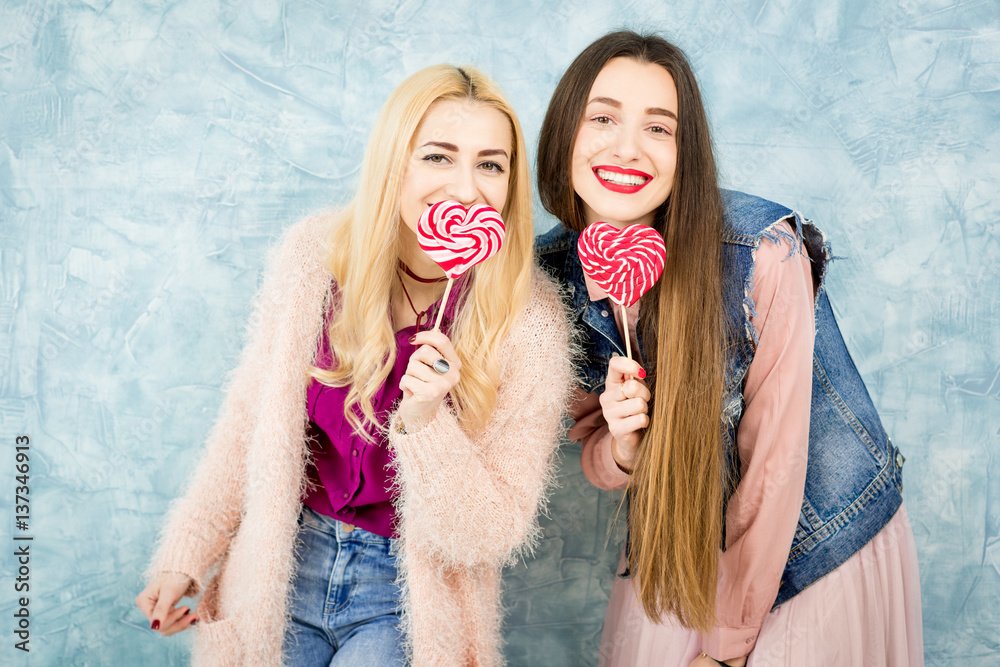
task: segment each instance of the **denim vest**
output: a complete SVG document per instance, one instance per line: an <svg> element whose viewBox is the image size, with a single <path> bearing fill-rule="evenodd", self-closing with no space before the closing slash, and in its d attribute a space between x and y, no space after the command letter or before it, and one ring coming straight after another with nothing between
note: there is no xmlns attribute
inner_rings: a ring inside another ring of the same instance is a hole
<svg viewBox="0 0 1000 667"><path fill-rule="evenodd" d="M735 437L745 404L743 393L745 378L756 349L756 334L750 319L755 313L751 292L756 251L762 240L782 234L775 224L786 219L795 231L794 246L803 243L812 261L818 289L815 308L816 333L814 351L807 473L801 512L774 606L780 605L843 563L873 538L892 517L901 503L901 469L904 459L887 436L870 397L844 343L822 283L830 253L821 231L787 207L743 193L723 190L727 218L723 235L724 305L729 340L722 421L723 439L734 480L740 469ZM536 239L536 251L543 266L564 285L575 325L581 330L582 364L577 370L580 387L587 392L602 393L609 359L614 354L624 355L624 345L608 302L590 302L576 247L579 234L559 225Z"/></svg>

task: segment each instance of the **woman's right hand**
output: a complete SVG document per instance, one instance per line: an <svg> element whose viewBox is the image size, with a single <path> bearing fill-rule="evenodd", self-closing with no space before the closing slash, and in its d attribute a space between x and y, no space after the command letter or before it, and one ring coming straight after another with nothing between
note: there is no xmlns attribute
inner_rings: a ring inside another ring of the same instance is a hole
<svg viewBox="0 0 1000 667"><path fill-rule="evenodd" d="M197 615L186 606L175 608L176 604L182 598L192 582L190 577L178 573L169 572L158 575L137 597L134 602L150 622L151 629L166 637L188 629L197 621Z"/></svg>
<svg viewBox="0 0 1000 667"><path fill-rule="evenodd" d="M440 330L431 330L416 333L410 341L417 347L409 359L406 371L399 383L403 396L398 407L398 415L403 425L409 432L416 432L432 419L439 406L446 396L457 384L460 378L461 362L449 338ZM447 362L448 370L443 374L432 368L438 359Z"/></svg>
<svg viewBox="0 0 1000 667"><path fill-rule="evenodd" d="M610 359L604 392L600 395L600 403L612 437L612 454L619 467L626 471L633 471L643 430L649 425L647 410L651 395L643 380L645 372L637 362L626 357L617 356Z"/></svg>

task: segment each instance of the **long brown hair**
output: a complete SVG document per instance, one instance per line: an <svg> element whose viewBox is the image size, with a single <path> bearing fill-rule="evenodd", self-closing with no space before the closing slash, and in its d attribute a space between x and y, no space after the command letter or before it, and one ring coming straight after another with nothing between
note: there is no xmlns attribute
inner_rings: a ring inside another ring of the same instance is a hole
<svg viewBox="0 0 1000 667"><path fill-rule="evenodd" d="M647 380L652 396L649 406L650 425L644 434L628 488L630 545L626 556L647 616L656 621L669 612L688 628L707 630L714 621L719 552L723 530L724 489L721 414L724 385L724 340L722 301L721 241L723 212L707 118L693 72L682 51L658 36L622 31L605 35L586 48L571 64L555 90L540 132L537 173L541 200L545 208L570 228L580 232L585 227L581 202L570 179L574 143L594 80L609 59L622 57L662 66L673 78L678 94L677 164L671 193L656 213L653 226L666 239L667 263L661 278L644 299L640 335L644 346Z"/></svg>

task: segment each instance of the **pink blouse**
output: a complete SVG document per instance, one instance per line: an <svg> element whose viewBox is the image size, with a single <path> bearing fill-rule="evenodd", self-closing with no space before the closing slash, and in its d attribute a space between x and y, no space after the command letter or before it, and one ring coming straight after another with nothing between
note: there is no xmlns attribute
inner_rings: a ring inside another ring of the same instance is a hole
<svg viewBox="0 0 1000 667"><path fill-rule="evenodd" d="M758 250L753 292L757 315L751 318L760 340L744 383L745 410L736 436L742 467L742 478L728 505L726 520L726 549L720 556L716 615L718 624L703 640L702 649L711 655L728 657L745 655L753 649L761 626L775 599L800 512L806 473L814 332L813 306L815 297L810 262L801 251L789 256L790 244L763 242ZM582 469L590 482L605 490L624 489L630 476L618 468L611 454L611 436L601 411L598 394L579 391L571 415L577 420L569 432L569 439L582 442ZM632 338L641 302L627 312L629 332ZM599 300L607 296L589 282L590 300ZM624 329L619 308L614 309L620 333Z"/></svg>

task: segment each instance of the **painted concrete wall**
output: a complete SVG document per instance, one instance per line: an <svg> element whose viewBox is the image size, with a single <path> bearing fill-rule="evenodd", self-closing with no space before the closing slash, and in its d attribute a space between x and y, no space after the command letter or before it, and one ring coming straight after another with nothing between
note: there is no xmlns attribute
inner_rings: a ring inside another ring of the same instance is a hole
<svg viewBox="0 0 1000 667"><path fill-rule="evenodd" d="M1000 174L1000 6L992 1L903 0L587 2L210 2L37 2L0 5L0 495L4 508L14 505L15 436L30 436L30 526L25 532L4 521L0 579L0 663L15 665L183 665L187 640L155 637L132 602L165 509L191 470L221 400L220 383L233 364L266 249L281 229L305 213L342 202L356 185L359 162L373 118L389 91L413 70L439 61L476 64L499 80L518 110L532 146L553 86L572 58L595 37L619 26L657 30L685 47L696 67L710 108L724 184L792 205L825 228L838 256L828 284L844 334L894 441L907 455L904 492L919 551L928 665L993 665L1000 657ZM542 545L534 559L507 572L507 654L512 665L595 665L600 628L619 544L607 533L617 497L590 488L580 472L577 447L566 445ZM14 535L31 535L30 586L31 654L14 650ZM554 222L539 214L539 233Z"/></svg>

